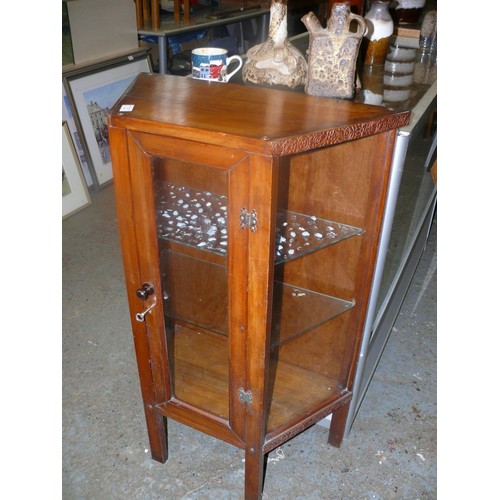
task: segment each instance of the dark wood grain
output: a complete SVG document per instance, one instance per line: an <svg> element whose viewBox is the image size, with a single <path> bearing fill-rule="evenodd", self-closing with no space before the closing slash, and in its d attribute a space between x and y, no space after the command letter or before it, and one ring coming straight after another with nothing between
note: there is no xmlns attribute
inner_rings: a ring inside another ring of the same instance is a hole
<svg viewBox="0 0 500 500"><path fill-rule="evenodd" d="M329 442L338 447L343 439L377 251L396 130L409 122L409 113L390 112L384 108L278 90L202 82L174 76L140 74L109 114L111 149L128 296L143 399L153 458L164 462L168 456L164 417L172 418L245 450L245 496L248 500L261 499L265 454L333 411ZM168 189L164 186L188 187L227 200L227 252L211 253L183 239L171 240L157 231L158 197ZM282 210L304 214L303 222L319 218L363 229L346 238L320 246L296 259L275 266L277 214ZM256 227L242 228L240 217L242 211L256 211ZM144 282L152 284L155 292L143 302L134 295ZM350 304L344 311L328 312L333 300ZM153 306L144 323L136 321L135 314ZM120 111L123 104L134 104L132 112Z"/></svg>
<svg viewBox="0 0 500 500"><path fill-rule="evenodd" d="M212 144L223 144L229 147L282 156L352 140L406 125L409 120L409 112L395 113L380 107L321 97L307 96L301 93L233 84L206 82L170 75L140 74L132 87L118 100L111 113L111 124L118 126L126 121L128 128L140 130L144 128L160 134L168 131L169 135ZM133 112L121 113L120 109L122 104L134 105Z"/></svg>

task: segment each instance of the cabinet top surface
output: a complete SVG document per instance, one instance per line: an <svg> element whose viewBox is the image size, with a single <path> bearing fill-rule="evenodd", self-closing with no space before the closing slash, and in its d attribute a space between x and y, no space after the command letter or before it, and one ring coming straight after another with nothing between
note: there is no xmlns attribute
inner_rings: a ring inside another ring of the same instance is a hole
<svg viewBox="0 0 500 500"><path fill-rule="evenodd" d="M409 122L409 112L394 112L380 107L280 90L234 84L212 83L176 76L143 73L139 75L110 111L109 124L113 126L224 145L264 153L279 155L291 154L360 138L404 126ZM124 105L134 105L131 111L124 110Z"/></svg>

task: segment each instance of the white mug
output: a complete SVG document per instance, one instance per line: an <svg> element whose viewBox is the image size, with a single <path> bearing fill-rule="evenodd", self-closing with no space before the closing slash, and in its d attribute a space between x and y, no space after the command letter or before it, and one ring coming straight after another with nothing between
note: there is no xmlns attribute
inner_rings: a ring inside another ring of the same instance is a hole
<svg viewBox="0 0 500 500"><path fill-rule="evenodd" d="M210 47L193 49L191 53L192 73L192 78L201 80L221 82L225 83L229 81L231 77L239 71L243 64L242 58L239 55L227 56L228 52L226 49ZM233 71L227 74L227 67L233 62L237 62L237 68Z"/></svg>

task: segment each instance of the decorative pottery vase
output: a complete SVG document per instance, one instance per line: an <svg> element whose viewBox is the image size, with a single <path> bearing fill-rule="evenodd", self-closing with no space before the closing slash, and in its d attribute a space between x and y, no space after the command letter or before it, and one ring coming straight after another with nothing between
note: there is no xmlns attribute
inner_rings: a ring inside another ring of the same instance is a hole
<svg viewBox="0 0 500 500"><path fill-rule="evenodd" d="M391 44L389 48L384 68L384 105L390 109L403 109L408 106L408 100L410 99L412 91L412 85L414 81L415 63L417 55L417 48L409 47L403 45Z"/></svg>
<svg viewBox="0 0 500 500"><path fill-rule="evenodd" d="M363 42L366 46L366 52L364 61L365 65L384 65L390 41L390 38L394 31L394 25L392 17L389 11L390 0L373 0L369 10L365 16L366 26L366 30Z"/></svg>
<svg viewBox="0 0 500 500"><path fill-rule="evenodd" d="M307 74L307 62L302 53L287 40L287 5L286 0L272 0L270 11L270 19L269 32L267 41L250 48L247 53L247 59L242 71L243 82L252 84L276 87L287 87L293 89L303 87L305 83Z"/></svg>
<svg viewBox="0 0 500 500"><path fill-rule="evenodd" d="M323 28L314 13L310 12L301 19L309 33L308 68L308 74L305 89L305 94L320 96L349 99L353 98L355 89L355 82L356 62L361 42L366 26L365 20L360 16L350 12L350 2L339 2L332 5L326 28ZM357 29L354 33L349 28L353 23L357 24Z"/></svg>
<svg viewBox="0 0 500 500"><path fill-rule="evenodd" d="M391 5L391 13L395 22L402 24L413 24L418 22L421 14L426 3L426 0L394 0Z"/></svg>

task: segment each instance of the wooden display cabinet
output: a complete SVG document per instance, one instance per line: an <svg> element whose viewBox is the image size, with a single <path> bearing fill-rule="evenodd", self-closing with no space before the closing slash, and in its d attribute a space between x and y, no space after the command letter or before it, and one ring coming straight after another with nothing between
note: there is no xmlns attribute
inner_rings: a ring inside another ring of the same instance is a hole
<svg viewBox="0 0 500 500"><path fill-rule="evenodd" d="M167 460L166 418L176 420L245 450L245 498L261 498L265 455L333 411L328 443L340 447L344 432L375 259L396 129L408 123L409 113L393 113L382 108L285 91L232 84L215 84L174 76L140 74L109 114L109 132L124 264L136 353L152 456L161 463Z"/></svg>

